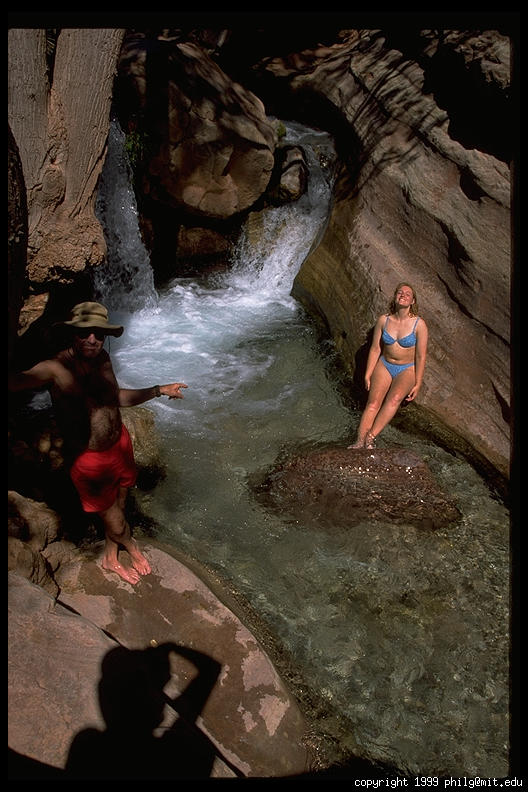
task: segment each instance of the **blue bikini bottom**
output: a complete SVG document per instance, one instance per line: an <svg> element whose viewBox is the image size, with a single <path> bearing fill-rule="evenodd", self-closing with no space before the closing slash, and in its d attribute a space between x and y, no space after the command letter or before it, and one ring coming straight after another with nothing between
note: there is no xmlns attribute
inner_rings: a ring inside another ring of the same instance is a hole
<svg viewBox="0 0 528 792"><path fill-rule="evenodd" d="M380 358L385 367L390 374L393 379L400 373L409 367L414 366L414 362L403 364L393 364L386 361L382 354Z"/></svg>

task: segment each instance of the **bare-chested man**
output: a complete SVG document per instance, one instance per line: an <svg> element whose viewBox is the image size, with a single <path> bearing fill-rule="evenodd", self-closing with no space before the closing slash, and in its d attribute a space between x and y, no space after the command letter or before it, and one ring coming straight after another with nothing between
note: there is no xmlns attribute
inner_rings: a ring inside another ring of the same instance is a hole
<svg viewBox="0 0 528 792"><path fill-rule="evenodd" d="M79 494L84 511L96 513L101 517L105 531L105 544L102 566L133 585L152 570L133 537L124 514L127 489L135 483L137 474L130 436L121 419L120 408L141 404L155 397L184 398L180 389L188 387L183 383L164 384L136 390L119 388L109 355L103 348L105 335L121 336L124 327L109 324L107 308L97 302L84 302L73 307L71 319L63 324L71 329L71 346L50 359L42 361L26 371L10 375L9 388L14 391L48 387L67 447L71 478ZM128 551L133 566L126 567L118 561L120 545Z"/></svg>

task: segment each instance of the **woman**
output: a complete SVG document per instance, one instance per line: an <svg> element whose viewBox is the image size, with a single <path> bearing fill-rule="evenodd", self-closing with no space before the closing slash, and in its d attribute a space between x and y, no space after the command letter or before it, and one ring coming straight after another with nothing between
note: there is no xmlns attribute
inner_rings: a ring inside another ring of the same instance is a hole
<svg viewBox="0 0 528 792"><path fill-rule="evenodd" d="M408 402L414 400L422 384L426 358L428 331L425 321L419 317L415 289L407 283L400 283L396 288L389 309L389 313L381 315L376 322L372 342L367 361L365 376L365 385L368 392L368 400L360 421L356 442L348 448L374 448L376 438L393 417L404 399Z"/></svg>

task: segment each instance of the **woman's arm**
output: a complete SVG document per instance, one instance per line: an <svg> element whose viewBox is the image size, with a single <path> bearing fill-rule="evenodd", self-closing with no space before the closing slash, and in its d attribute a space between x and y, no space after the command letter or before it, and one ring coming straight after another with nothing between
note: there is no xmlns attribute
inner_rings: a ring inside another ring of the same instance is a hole
<svg viewBox="0 0 528 792"><path fill-rule="evenodd" d="M416 396L421 387L425 368L428 340L428 329L426 324L423 319L418 322L416 330L417 343L415 349L415 384L407 396L405 401L412 401Z"/></svg>
<svg viewBox="0 0 528 792"><path fill-rule="evenodd" d="M381 354L381 336L384 323L386 317L382 314L378 319L374 328L372 341L367 360L364 380L367 391L370 389L370 382L372 374Z"/></svg>

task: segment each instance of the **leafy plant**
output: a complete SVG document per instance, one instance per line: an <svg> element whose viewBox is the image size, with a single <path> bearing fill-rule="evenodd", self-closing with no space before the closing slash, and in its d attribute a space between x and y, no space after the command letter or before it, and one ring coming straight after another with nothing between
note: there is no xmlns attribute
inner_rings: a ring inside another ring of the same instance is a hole
<svg viewBox="0 0 528 792"><path fill-rule="evenodd" d="M279 141L280 141L286 136L287 132L286 128L283 123L280 120L277 125L277 133Z"/></svg>
<svg viewBox="0 0 528 792"><path fill-rule="evenodd" d="M148 146L147 145L147 137L144 133L134 130L127 133L125 137L125 149L131 168L135 173L145 158Z"/></svg>

